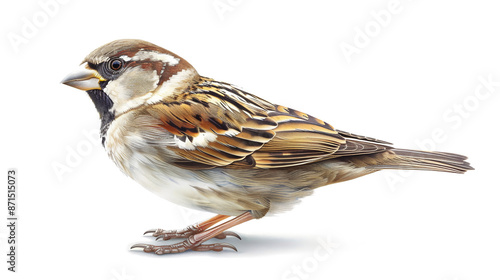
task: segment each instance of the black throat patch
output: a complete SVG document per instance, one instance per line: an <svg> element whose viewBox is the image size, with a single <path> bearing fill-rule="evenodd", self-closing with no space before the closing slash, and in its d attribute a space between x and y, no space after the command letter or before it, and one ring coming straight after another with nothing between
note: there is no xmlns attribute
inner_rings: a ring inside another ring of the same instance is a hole
<svg viewBox="0 0 500 280"><path fill-rule="evenodd" d="M114 104L107 94L101 90L94 89L93 90L86 91L93 102L99 114L101 120L101 124L100 133L102 141L102 145L104 146L106 138L106 133L112 121L115 119L115 115L110 110Z"/></svg>

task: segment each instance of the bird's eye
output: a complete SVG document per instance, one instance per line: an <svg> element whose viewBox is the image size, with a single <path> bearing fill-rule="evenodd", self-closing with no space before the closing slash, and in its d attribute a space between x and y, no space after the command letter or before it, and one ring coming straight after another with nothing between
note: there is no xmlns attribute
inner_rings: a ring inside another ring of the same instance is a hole
<svg viewBox="0 0 500 280"><path fill-rule="evenodd" d="M114 59L109 62L109 66L111 70L116 71L120 70L123 66L123 64L122 60L118 59Z"/></svg>

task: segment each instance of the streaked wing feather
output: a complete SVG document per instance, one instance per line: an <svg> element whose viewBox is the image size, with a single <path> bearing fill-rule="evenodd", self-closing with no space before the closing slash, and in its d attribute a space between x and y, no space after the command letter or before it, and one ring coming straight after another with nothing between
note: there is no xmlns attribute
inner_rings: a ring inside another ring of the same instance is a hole
<svg viewBox="0 0 500 280"><path fill-rule="evenodd" d="M345 139L341 136L328 124L318 119L299 111L282 106L276 106L275 111L269 113L269 117L277 122L278 126L274 130L276 136L270 141L252 155L256 163L256 167L265 168L277 168L301 165L326 159L336 152L341 145L345 143Z"/></svg>
<svg viewBox="0 0 500 280"><path fill-rule="evenodd" d="M363 140L370 142L380 143L381 144L392 145L392 143L378 139L361 135L355 134L348 132L340 130L337 130L338 133L343 136L348 138L352 138L356 139Z"/></svg>
<svg viewBox="0 0 500 280"><path fill-rule="evenodd" d="M299 111L279 105L275 105L227 84L202 77L200 83L174 99L151 105L147 110L151 115L160 120L164 129L176 136L178 146L167 146L179 156L177 164L185 168L201 169L218 167L237 168L278 168L301 165L337 157L384 152L389 147L386 142L372 138L335 130L332 126L325 122Z"/></svg>
<svg viewBox="0 0 500 280"><path fill-rule="evenodd" d="M346 138L346 143L342 145L338 150L333 157L351 156L378 153L386 151L393 147L383 144L378 143L380 142L372 142L355 139Z"/></svg>
<svg viewBox="0 0 500 280"><path fill-rule="evenodd" d="M173 151L179 156L178 165L187 168L211 168L231 165L246 166L254 160L244 160L261 147L275 136L273 129L277 127L277 123L266 115L266 106L259 107L254 104L264 104L264 101L254 102L246 102L253 97L242 94L238 98L234 98L238 90L233 88L230 94L219 84L215 87L211 87L209 82L205 81L202 86L194 88L173 100L164 100L164 102L152 105L147 109L149 114L161 121L161 127L174 135L178 141L178 146L168 146L167 148Z"/></svg>

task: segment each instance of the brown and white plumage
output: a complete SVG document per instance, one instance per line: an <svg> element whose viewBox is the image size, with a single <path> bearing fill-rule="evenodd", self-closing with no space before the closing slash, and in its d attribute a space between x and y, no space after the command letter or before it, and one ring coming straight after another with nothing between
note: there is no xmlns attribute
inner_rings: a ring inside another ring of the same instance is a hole
<svg viewBox="0 0 500 280"><path fill-rule="evenodd" d="M447 153L415 151L394 148L387 142L334 129L331 125L300 111L274 104L226 83L200 76L188 62L175 54L148 42L137 40L118 40L105 45L88 55L82 65L83 70L66 78L64 83L87 91L96 106L102 120L101 131L104 146L109 155L123 172L156 194L181 205L211 211L221 215L245 215L251 218L261 218L267 214L287 209L317 187L352 179L384 169L408 169L441 171L459 173L472 169L463 156ZM199 248L200 243L187 249Z"/></svg>

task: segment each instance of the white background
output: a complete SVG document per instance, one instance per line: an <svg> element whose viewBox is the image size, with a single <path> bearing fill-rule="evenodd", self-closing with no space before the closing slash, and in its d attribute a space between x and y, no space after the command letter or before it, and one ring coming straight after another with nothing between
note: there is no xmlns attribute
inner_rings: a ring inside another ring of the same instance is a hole
<svg viewBox="0 0 500 280"><path fill-rule="evenodd" d="M439 280L500 279L500 186L498 178L500 101L500 19L495 1L321 1L241 1L231 0L185 1L75 1L59 2L40 0L2 2L1 15L2 138L0 171L6 175L7 168L18 168L18 273L9 273L5 261L0 266L1 279L159 279L190 278L205 279L415 279ZM98 115L85 93L58 83L66 74L74 70L89 52L107 42L121 38L141 38L162 46L184 57L203 75L230 82L271 101L304 111L331 123L336 128L391 141L398 147L413 148L425 147L467 155L475 170L464 175L423 172L406 173L386 171L348 182L319 189L291 212L250 222L235 228L244 240L228 239L240 252L197 252L159 256L129 250L129 246L138 242L153 241L141 236L149 228L180 228L213 215L184 209L156 197L122 174L106 156L95 134L99 126ZM5 260L7 252L6 199L4 189L1 200L0 260ZM325 240L335 241L329 252L322 247ZM494 81L489 92L480 79ZM348 56L342 51L348 44L355 52Z"/></svg>

